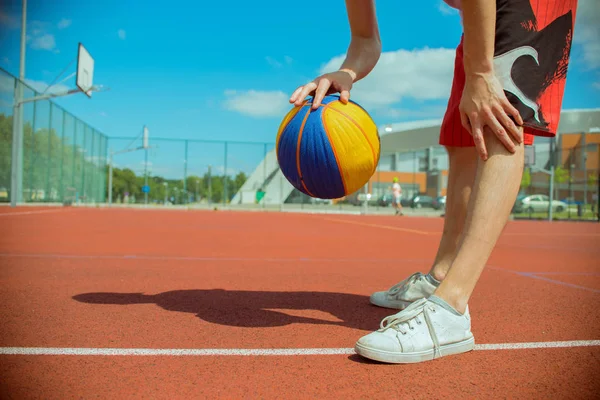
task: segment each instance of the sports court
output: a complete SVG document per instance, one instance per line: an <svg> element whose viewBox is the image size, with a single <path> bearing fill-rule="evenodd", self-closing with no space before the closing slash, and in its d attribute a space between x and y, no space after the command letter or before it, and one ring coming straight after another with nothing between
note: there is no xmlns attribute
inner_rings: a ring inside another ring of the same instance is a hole
<svg viewBox="0 0 600 400"><path fill-rule="evenodd" d="M597 394L600 351L600 274L598 270L600 227L593 223L510 221L493 253L470 303L476 347L472 352L418 364L392 365L368 361L354 354L353 345L359 337L377 328L381 319L394 312L370 305L367 298L373 291L386 289L408 274L429 269L442 229L442 218L220 211L191 211L71 207L1 207L1 225L12 233L0 238L2 322L0 368L2 391L8 398L353 398L552 398L589 399Z"/></svg>

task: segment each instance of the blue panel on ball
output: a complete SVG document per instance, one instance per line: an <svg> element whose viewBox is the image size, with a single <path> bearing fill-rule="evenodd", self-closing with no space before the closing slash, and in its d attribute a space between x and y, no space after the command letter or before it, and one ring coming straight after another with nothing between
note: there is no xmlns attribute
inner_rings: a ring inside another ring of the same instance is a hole
<svg viewBox="0 0 600 400"><path fill-rule="evenodd" d="M310 106L304 106L289 122L282 132L279 143L279 147L277 151L278 160L283 174L294 187L300 191L305 192L298 172L297 163L297 152L298 138L304 117L310 110Z"/></svg>
<svg viewBox="0 0 600 400"><path fill-rule="evenodd" d="M334 101L336 101L340 99L339 95L327 95L322 99L321 104L324 105L328 104ZM311 98L308 102L307 104L312 104L314 98Z"/></svg>
<svg viewBox="0 0 600 400"><path fill-rule="evenodd" d="M323 107L312 111L305 125L302 135L300 147L300 167L306 187L314 197L326 199L333 199L342 197L346 194L340 171L331 145L329 141L322 121Z"/></svg>

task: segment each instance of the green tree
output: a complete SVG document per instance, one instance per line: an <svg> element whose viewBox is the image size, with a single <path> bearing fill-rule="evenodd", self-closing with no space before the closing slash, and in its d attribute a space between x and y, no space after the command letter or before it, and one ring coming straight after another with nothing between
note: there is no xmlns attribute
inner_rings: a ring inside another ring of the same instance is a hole
<svg viewBox="0 0 600 400"><path fill-rule="evenodd" d="M593 187L598 185L598 175L595 173L593 172L589 174L588 177L587 185Z"/></svg>
<svg viewBox="0 0 600 400"><path fill-rule="evenodd" d="M555 168L554 173L554 178L555 182L560 184L561 183L567 182L569 179L569 171L566 169L560 166L559 166Z"/></svg>
<svg viewBox="0 0 600 400"><path fill-rule="evenodd" d="M528 168L526 168L523 173L522 175L521 186L520 184L521 189L527 189L531 184L531 176L530 169Z"/></svg>

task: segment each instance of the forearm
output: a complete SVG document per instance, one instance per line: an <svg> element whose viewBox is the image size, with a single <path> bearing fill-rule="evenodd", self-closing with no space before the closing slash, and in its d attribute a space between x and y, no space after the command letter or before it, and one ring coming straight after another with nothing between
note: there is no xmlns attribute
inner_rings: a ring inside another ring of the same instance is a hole
<svg viewBox="0 0 600 400"><path fill-rule="evenodd" d="M346 57L340 69L347 72L351 75L354 82L355 82L363 78L369 74L378 62L381 52L381 43L379 39L375 37L371 38L355 37L352 38Z"/></svg>
<svg viewBox="0 0 600 400"><path fill-rule="evenodd" d="M466 76L493 72L493 62L495 38L496 16L496 0L462 0L463 21L464 29L464 41L463 45L464 53L464 65Z"/></svg>

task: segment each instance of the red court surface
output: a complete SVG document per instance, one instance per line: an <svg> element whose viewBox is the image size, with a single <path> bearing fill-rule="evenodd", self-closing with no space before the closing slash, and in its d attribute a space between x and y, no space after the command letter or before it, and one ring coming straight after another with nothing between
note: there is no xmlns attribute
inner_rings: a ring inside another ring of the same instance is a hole
<svg viewBox="0 0 600 400"><path fill-rule="evenodd" d="M413 365L390 365L368 361L352 353L356 339L378 328L381 319L394 312L369 305L368 298L373 291L384 290L416 271L427 271L435 255L443 222L442 218L423 218L248 212L62 208L0 208L0 220L4 233L0 238L0 316L0 390L3 398L25 399L116 398L345 398L491 398L588 399L598 395L600 364L600 224L590 223L509 222L469 303L477 349L471 352Z"/></svg>

